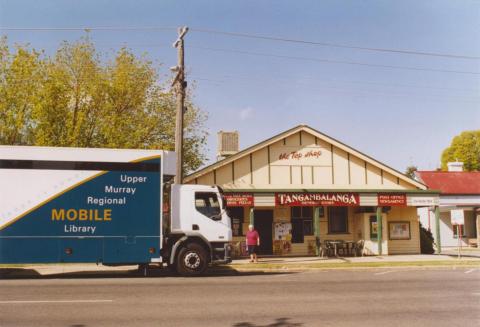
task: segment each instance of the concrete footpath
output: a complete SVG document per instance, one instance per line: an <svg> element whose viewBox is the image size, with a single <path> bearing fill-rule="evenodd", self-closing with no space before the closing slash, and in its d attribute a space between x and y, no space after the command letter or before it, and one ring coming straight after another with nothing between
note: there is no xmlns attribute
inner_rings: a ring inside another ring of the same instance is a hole
<svg viewBox="0 0 480 327"><path fill-rule="evenodd" d="M440 267L445 266L450 267L461 266L480 267L480 250L464 251L462 258L458 259L455 252L438 255L401 255L379 256L351 257L328 258L314 257L260 257L258 263L250 263L248 259L242 259L234 260L231 264L212 268L210 273L231 271L229 272L268 271L303 270L318 269L376 268L403 267ZM129 266L111 267L93 264L43 264L41 265L0 265L0 278L33 278L38 277L71 276L82 277L94 276L113 277L128 274L137 274L137 266ZM158 272L159 268L153 270Z"/></svg>
<svg viewBox="0 0 480 327"><path fill-rule="evenodd" d="M259 263L280 264L301 264L316 263L323 264L342 263L348 265L348 263L387 263L410 262L414 263L416 262L431 261L435 262L440 261L455 262L459 260L456 254L450 253L452 254L430 255L401 255L379 256L347 257L337 257L339 258L331 257L314 257L310 256L306 257L276 257L272 256L259 258ZM472 254L470 253L464 253L460 259L464 261L480 261L480 252ZM232 264L235 265L251 264L249 258L234 260Z"/></svg>
<svg viewBox="0 0 480 327"><path fill-rule="evenodd" d="M445 261L449 262L453 260L458 260L458 253L457 249L450 249L445 251L440 255L436 254L400 255L378 256L348 257L318 257L314 256L298 257L281 257L269 256L259 257L259 263L299 264L302 263L323 263L327 264L336 263L369 263L382 262L386 263L390 262L394 263L403 262L438 261ZM460 260L480 260L480 249L474 248L462 249ZM249 264L249 258L234 260L233 264Z"/></svg>

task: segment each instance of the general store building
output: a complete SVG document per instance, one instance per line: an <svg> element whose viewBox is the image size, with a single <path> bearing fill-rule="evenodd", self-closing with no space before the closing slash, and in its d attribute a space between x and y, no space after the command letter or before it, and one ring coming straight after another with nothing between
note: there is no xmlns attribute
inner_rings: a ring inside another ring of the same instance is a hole
<svg viewBox="0 0 480 327"><path fill-rule="evenodd" d="M185 182L221 186L225 192L233 227L234 239L238 251L242 251L244 239L249 223L253 222L261 237L260 253L279 255L315 255L317 241L334 240L355 241L364 240L364 251L365 255L388 254L411 254L420 253L419 225L417 207L438 205L438 192L429 190L424 184L414 180L357 150L308 126L300 125L239 152L231 151L231 155L186 177Z"/></svg>

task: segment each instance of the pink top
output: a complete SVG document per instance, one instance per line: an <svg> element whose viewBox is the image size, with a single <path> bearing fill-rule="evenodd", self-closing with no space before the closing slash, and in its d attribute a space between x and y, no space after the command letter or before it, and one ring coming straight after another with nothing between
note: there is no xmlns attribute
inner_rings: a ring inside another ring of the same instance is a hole
<svg viewBox="0 0 480 327"><path fill-rule="evenodd" d="M257 231L255 230L251 231L248 231L246 235L247 245L257 245L258 243L259 235Z"/></svg>

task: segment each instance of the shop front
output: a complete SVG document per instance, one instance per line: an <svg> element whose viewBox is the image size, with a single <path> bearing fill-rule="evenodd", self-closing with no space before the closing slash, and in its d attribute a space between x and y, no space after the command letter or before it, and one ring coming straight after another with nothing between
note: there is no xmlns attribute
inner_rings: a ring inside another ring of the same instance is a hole
<svg viewBox="0 0 480 327"><path fill-rule="evenodd" d="M266 255L314 255L323 249L325 244L348 244L341 249L340 255L363 255L420 253L419 221L417 215L417 207L438 205L438 192L428 191L424 185L361 153L303 124L222 160L187 177L187 183L219 185L224 189L229 214L232 219L234 243L238 256L245 255L244 237L249 224L253 224L260 235L261 240L260 253Z"/></svg>

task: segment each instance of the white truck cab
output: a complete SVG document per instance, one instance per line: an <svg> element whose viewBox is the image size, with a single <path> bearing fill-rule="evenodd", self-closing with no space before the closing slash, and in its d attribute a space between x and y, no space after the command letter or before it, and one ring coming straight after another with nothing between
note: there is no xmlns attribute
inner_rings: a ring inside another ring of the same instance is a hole
<svg viewBox="0 0 480 327"><path fill-rule="evenodd" d="M214 186L198 185L183 185L173 184L171 194L172 213L171 224L171 233L175 234L182 233L190 235L200 235L209 242L230 242L232 238L231 224L230 219L226 213L224 201L221 191L218 187Z"/></svg>
<svg viewBox="0 0 480 327"><path fill-rule="evenodd" d="M169 231L167 233L167 249L172 249L168 259L169 264L174 266L177 271L184 275L191 275L204 270L207 264L227 263L231 261L230 254L230 243L232 239L231 221L226 212L226 205L221 188L216 186L196 185L186 185L172 184L170 194L170 201L171 211Z"/></svg>

